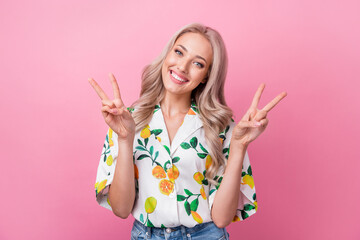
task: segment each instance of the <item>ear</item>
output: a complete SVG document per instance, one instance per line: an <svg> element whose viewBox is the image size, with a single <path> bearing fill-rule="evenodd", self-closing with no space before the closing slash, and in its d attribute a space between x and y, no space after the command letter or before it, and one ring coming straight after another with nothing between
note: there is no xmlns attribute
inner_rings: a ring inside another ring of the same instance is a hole
<svg viewBox="0 0 360 240"><path fill-rule="evenodd" d="M209 77L205 77L201 82L202 84L203 82L203 84L207 82L208 78Z"/></svg>

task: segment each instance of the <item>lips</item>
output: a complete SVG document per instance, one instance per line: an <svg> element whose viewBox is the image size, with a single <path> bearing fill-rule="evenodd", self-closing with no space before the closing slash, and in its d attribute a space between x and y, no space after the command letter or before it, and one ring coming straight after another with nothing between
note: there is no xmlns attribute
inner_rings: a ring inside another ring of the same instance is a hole
<svg viewBox="0 0 360 240"><path fill-rule="evenodd" d="M184 83L188 82L189 80L183 76L179 74L172 70L170 70L170 75L173 80L177 82Z"/></svg>

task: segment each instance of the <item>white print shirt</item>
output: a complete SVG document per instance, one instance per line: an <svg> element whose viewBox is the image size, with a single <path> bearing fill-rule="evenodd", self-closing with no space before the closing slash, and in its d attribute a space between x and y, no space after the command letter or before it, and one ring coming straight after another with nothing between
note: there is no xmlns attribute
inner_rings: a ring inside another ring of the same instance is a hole
<svg viewBox="0 0 360 240"><path fill-rule="evenodd" d="M156 105L152 119L143 130L136 132L133 147L133 158L135 175L136 197L132 214L137 220L150 227L175 227L181 225L192 227L198 224L212 221L211 216L211 208L222 179L223 167L214 179L218 182L217 186L209 183L205 176L206 171L212 163L212 159L209 153L209 148L205 140L205 134L195 102L193 100L189 111L177 132L170 147L169 138L160 105ZM117 134L109 129L104 143L96 178L95 189L97 202L102 206L111 210L110 203L108 199L108 189L113 180L118 152ZM257 205L255 189L249 158L246 151L243 163L239 200L236 214L233 218L233 222L246 219L257 211ZM236 124L232 119L228 126L219 136L223 144L223 153L226 159L228 158L232 130Z"/></svg>

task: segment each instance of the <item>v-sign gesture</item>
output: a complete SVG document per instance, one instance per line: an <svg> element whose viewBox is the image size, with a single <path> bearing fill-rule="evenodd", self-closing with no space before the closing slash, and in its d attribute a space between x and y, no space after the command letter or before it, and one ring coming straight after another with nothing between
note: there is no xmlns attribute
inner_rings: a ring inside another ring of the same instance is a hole
<svg viewBox="0 0 360 240"><path fill-rule="evenodd" d="M125 106L121 98L120 92L117 81L111 72L109 75L113 90L114 98L112 101L108 97L95 80L89 77L89 82L92 86L102 101L102 106L101 111L105 121L110 128L117 134L119 138L126 140L132 140L135 133L135 123L130 113Z"/></svg>
<svg viewBox="0 0 360 240"><path fill-rule="evenodd" d="M265 87L265 84L261 84L256 92L250 107L239 123L234 127L232 135L233 137L231 141L232 142L246 146L255 139L264 131L267 126L269 121L266 117L270 110L276 106L287 94L286 92L283 92L276 97L263 108L258 110L258 104L260 100L261 95Z"/></svg>

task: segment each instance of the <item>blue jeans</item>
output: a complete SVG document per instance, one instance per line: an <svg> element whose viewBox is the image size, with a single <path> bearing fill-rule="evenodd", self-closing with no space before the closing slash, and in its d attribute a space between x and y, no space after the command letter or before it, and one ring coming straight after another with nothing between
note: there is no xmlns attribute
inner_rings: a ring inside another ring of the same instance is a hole
<svg viewBox="0 0 360 240"><path fill-rule="evenodd" d="M146 239L161 240L159 239L172 240L229 240L229 235L226 230L226 228L219 228L212 222L202 223L190 228L184 226L180 226L171 228L164 228L146 227L140 222L135 219L131 233L131 240Z"/></svg>

